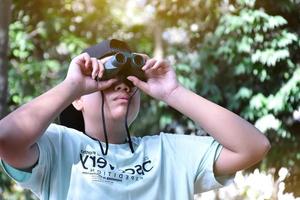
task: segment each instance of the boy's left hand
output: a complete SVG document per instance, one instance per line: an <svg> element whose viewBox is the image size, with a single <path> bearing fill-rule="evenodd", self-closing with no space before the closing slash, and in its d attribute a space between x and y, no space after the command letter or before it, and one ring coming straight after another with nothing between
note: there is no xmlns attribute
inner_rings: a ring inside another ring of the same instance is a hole
<svg viewBox="0 0 300 200"><path fill-rule="evenodd" d="M130 76L126 78L131 81L132 81L132 83L144 92L149 95L156 99L161 100L165 102L168 97L179 85L178 80L177 82L176 74L174 70L166 60L157 59L151 58L153 59L148 59L146 63L142 68L142 69L145 73L147 77L147 81L146 82L142 81L137 78L133 76Z"/></svg>

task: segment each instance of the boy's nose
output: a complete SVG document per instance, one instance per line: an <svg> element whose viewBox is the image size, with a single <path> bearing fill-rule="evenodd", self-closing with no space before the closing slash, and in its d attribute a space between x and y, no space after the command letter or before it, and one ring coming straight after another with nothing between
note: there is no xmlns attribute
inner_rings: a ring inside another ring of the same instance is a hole
<svg viewBox="0 0 300 200"><path fill-rule="evenodd" d="M120 82L122 83L117 84L114 89L116 90L114 91L123 90L129 93L130 91L130 87L125 84L126 83Z"/></svg>

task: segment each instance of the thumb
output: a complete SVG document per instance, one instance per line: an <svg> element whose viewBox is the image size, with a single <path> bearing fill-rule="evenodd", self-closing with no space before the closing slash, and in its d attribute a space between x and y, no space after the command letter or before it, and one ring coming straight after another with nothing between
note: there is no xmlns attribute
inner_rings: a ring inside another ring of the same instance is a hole
<svg viewBox="0 0 300 200"><path fill-rule="evenodd" d="M137 77L133 76L128 76L127 79L131 81L133 84L144 92L147 93L149 93L149 87L147 83L138 79Z"/></svg>

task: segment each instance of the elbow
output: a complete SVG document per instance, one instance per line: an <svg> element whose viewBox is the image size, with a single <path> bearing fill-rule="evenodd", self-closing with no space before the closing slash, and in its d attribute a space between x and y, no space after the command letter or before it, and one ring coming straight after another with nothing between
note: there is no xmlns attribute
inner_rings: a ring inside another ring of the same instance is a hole
<svg viewBox="0 0 300 200"><path fill-rule="evenodd" d="M257 143L256 151L255 155L256 153L257 162L261 161L267 154L271 148L271 145L269 141L265 136L261 141L262 142Z"/></svg>
<svg viewBox="0 0 300 200"><path fill-rule="evenodd" d="M262 145L262 151L264 156L268 153L271 148L271 146L270 142L266 137Z"/></svg>
<svg viewBox="0 0 300 200"><path fill-rule="evenodd" d="M249 147L247 155L244 155L245 163L248 163L241 169L245 169L258 163L263 160L266 156L268 152L271 148L271 145L268 139L266 137L258 142L256 142L256 144Z"/></svg>

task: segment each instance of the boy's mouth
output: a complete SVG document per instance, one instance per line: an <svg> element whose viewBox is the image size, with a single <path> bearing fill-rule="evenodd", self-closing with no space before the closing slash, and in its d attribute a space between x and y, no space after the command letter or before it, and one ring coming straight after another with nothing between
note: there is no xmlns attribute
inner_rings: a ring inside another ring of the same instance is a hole
<svg viewBox="0 0 300 200"><path fill-rule="evenodd" d="M128 101L129 99L130 98L126 95L120 95L115 98L113 99L116 100L124 100Z"/></svg>

